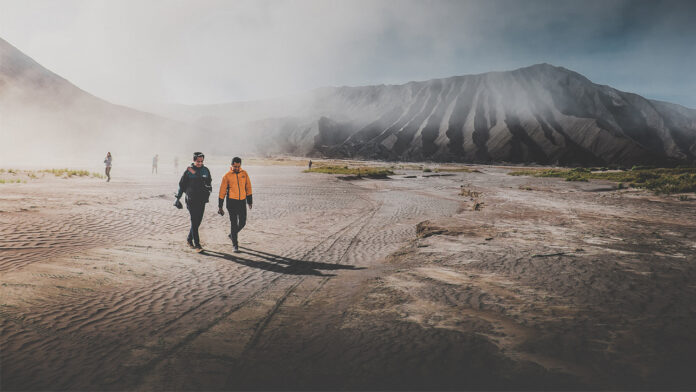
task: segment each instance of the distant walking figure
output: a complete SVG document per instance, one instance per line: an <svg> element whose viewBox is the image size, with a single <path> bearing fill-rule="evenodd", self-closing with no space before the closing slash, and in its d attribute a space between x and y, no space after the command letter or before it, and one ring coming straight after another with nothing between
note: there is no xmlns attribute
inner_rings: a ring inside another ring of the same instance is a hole
<svg viewBox="0 0 696 392"><path fill-rule="evenodd" d="M193 156L193 163L186 170L183 174L179 182L179 187L174 205L178 208L183 208L180 199L183 193L186 193L186 202L187 208L190 214L191 226L187 239L187 242L189 246L199 252L203 251L200 241L198 229L202 221L205 208L205 204L209 202L209 196L212 190L211 183L211 175L207 167L203 166L204 158L204 154L200 152L195 152Z"/></svg>
<svg viewBox="0 0 696 392"><path fill-rule="evenodd" d="M178 173L179 162L178 157L175 156L174 158L174 162L175 172Z"/></svg>
<svg viewBox="0 0 696 392"><path fill-rule="evenodd" d="M110 173L112 165L112 157L110 152L107 152L107 154L104 161L105 165L105 175L107 176L107 180L105 181L109 182L110 180Z"/></svg>
<svg viewBox="0 0 696 392"><path fill-rule="evenodd" d="M158 161L159 159L157 154L153 157L152 164L152 173L157 174L158 165Z"/></svg>
<svg viewBox="0 0 696 392"><path fill-rule="evenodd" d="M227 199L226 206L229 214L231 225L231 232L229 236L233 243L234 248L234 252L239 252L239 247L238 234L246 224L246 204L250 209L253 207L252 190L250 179L247 172L241 169L242 160L238 157L234 157L229 171L223 176L220 188L218 204L218 214L224 215L223 206L223 202Z"/></svg>
<svg viewBox="0 0 696 392"><path fill-rule="evenodd" d="M308 164L308 169L311 170L312 166L312 161L310 160Z"/></svg>

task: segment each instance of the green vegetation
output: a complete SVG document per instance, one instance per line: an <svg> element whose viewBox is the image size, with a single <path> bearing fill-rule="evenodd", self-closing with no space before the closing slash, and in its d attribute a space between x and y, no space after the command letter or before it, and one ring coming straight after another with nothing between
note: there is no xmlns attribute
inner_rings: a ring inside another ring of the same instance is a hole
<svg viewBox="0 0 696 392"><path fill-rule="evenodd" d="M634 166L631 170L619 171L595 171L585 168L563 169L529 169L513 171L507 174L515 176L552 177L564 178L568 181L587 181L593 179L598 179L618 182L618 189L622 189L627 186L651 190L658 194L666 194L690 192L696 192L696 167L656 168L641 166Z"/></svg>
<svg viewBox="0 0 696 392"><path fill-rule="evenodd" d="M45 169L40 171L44 173L49 173L54 175L58 177L64 176L67 177L78 176L82 177L85 176L89 176L89 172L85 170L80 170L60 169Z"/></svg>
<svg viewBox="0 0 696 392"><path fill-rule="evenodd" d="M481 193L476 191L471 190L469 187L460 186L460 190L459 195L461 196L470 197L473 199L477 198L481 196Z"/></svg>
<svg viewBox="0 0 696 392"><path fill-rule="evenodd" d="M0 179L0 184L11 183L20 183L23 181L19 179L11 179L7 180L3 179Z"/></svg>
<svg viewBox="0 0 696 392"><path fill-rule="evenodd" d="M351 175L359 177L379 178L383 178L389 175L394 175L393 171L387 168L381 167L359 167L337 166L318 166L308 170L304 170L305 173L311 172L314 173L339 174L346 175Z"/></svg>
<svg viewBox="0 0 696 392"><path fill-rule="evenodd" d="M58 177L62 177L67 178L75 176L83 177L87 177L104 178L104 175L99 173L91 172L84 170L59 169L44 169L39 172L52 174Z"/></svg>
<svg viewBox="0 0 696 392"><path fill-rule="evenodd" d="M433 171L429 168L425 168L421 171L426 172L431 172Z"/></svg>
<svg viewBox="0 0 696 392"><path fill-rule="evenodd" d="M33 180L41 178L46 174L51 174L57 177L67 178L76 177L106 178L103 174L92 172L85 170L57 169L31 170L5 169L0 169L0 174L6 173L15 176L26 176L26 178ZM18 183L22 182L26 183L25 179L20 180L2 178L2 183Z"/></svg>

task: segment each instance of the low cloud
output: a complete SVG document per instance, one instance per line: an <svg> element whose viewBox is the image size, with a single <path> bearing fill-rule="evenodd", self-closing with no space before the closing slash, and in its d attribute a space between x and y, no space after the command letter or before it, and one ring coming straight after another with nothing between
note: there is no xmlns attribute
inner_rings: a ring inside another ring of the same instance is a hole
<svg viewBox="0 0 696 392"><path fill-rule="evenodd" d="M194 104L249 100L285 95L327 85L360 85L404 82L463 74L509 69L545 61L579 71L595 81L656 98L674 97L677 103L696 107L696 98L686 89L696 83L696 77L686 67L696 61L693 24L688 19L696 10L693 2L675 1L519 1L235 1L109 0L69 1L0 1L0 35L47 67L93 94L118 103L174 102Z"/></svg>

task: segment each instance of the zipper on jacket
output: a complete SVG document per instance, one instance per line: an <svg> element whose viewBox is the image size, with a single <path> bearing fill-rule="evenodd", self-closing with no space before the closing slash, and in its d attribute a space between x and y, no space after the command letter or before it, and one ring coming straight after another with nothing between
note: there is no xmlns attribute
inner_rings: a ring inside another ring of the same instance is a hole
<svg viewBox="0 0 696 392"><path fill-rule="evenodd" d="M239 182L239 178L238 174L240 173L235 173L237 177L238 189L238 195L239 199L237 200L242 200L241 197L241 190Z"/></svg>

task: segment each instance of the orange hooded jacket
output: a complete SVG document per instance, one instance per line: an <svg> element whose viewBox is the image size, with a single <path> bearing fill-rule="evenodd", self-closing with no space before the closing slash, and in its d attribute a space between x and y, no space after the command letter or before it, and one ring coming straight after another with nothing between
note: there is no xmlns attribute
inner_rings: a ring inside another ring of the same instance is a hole
<svg viewBox="0 0 696 392"><path fill-rule="evenodd" d="M231 168L223 177L221 183L219 195L219 207L221 207L226 197L235 200L243 200L247 199L247 204L251 204L252 189L250 179L248 173L242 169L236 174Z"/></svg>

